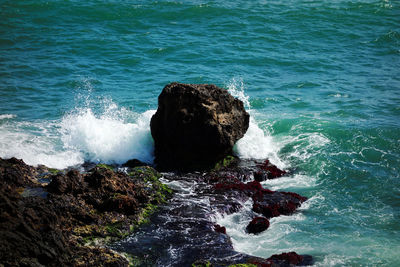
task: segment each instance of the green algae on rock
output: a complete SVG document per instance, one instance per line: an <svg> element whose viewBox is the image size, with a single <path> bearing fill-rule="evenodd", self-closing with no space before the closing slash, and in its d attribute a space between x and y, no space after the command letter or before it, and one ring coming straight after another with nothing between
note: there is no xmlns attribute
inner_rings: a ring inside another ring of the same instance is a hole
<svg viewBox="0 0 400 267"><path fill-rule="evenodd" d="M43 172L49 173L49 169L43 167L37 168L26 165L22 160L12 159L6 160L0 159L0 177L1 191L0 208L6 212L1 214L0 227L1 238L0 253L0 262L12 265L22 264L26 260L44 265L69 265L82 266L89 263L93 265L106 265L129 266L129 259L114 252L108 248L103 247L106 243L113 242L129 235L140 225L149 221L150 216L160 204L165 203L172 191L158 180L162 176L150 167L140 167L140 169L133 169L130 175L115 171L108 165L98 165L86 173L82 173L76 170L71 170L67 172L54 171L50 176L51 182L47 184L37 182ZM26 188L47 192L46 196L38 196L34 194L22 195ZM13 238L17 234L18 238Z"/></svg>

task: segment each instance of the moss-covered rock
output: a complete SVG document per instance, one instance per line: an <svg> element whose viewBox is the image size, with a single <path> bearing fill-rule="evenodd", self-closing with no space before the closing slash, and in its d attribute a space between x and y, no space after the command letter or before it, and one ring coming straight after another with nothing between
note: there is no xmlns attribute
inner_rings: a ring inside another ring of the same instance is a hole
<svg viewBox="0 0 400 267"><path fill-rule="evenodd" d="M230 267L257 267L257 265L253 264L249 263L251 264L248 263L244 263L246 264L236 264L228 266Z"/></svg>
<svg viewBox="0 0 400 267"><path fill-rule="evenodd" d="M39 259L37 264L48 265L83 266L88 264L93 265L127 266L133 262L140 262L139 258L132 255L124 257L103 246L107 243L123 238L135 231L139 226L149 221L149 217L156 211L160 204L165 203L172 191L159 181L161 174L150 167L142 167L134 168L130 175L115 171L110 165L100 164L88 172L82 173L76 170L71 170L66 173L49 169L43 166L37 168L29 166L17 159L5 160L0 159L0 183L2 190L0 200L0 207L4 207L11 212L2 213L0 220L0 231L5 231L0 242L0 263L17 265L27 259ZM44 196L38 196L30 194L24 194L27 188L35 188L48 194ZM47 176L52 181L46 185L37 181L43 177L42 173L50 173L54 173ZM42 251L55 251L50 253L43 255ZM14 238L16 232L20 240ZM25 226L17 228L18 224Z"/></svg>
<svg viewBox="0 0 400 267"><path fill-rule="evenodd" d="M216 163L214 169L213 167L213 171L217 171L223 168L224 168L228 167L234 163L238 160L236 157L229 155L223 159Z"/></svg>
<svg viewBox="0 0 400 267"><path fill-rule="evenodd" d="M98 164L97 163L96 167L101 168L109 169L110 170L114 170L114 168L110 165L102 163Z"/></svg>
<svg viewBox="0 0 400 267"><path fill-rule="evenodd" d="M192 265L192 267L213 267L213 264L211 262L202 260L199 260L195 262Z"/></svg>

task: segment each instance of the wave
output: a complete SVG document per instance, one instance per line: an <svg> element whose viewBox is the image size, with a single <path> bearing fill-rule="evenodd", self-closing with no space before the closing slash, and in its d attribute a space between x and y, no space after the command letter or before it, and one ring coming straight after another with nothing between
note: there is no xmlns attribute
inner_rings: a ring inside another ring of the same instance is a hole
<svg viewBox="0 0 400 267"><path fill-rule="evenodd" d="M55 168L62 169L71 166L82 164L84 160L81 154L75 151L69 150L63 150L58 141L59 137L57 133L57 124L53 122L17 122L13 123L6 123L0 126L0 157L7 158L16 157L24 160L27 164L36 166L40 164Z"/></svg>
<svg viewBox="0 0 400 267"><path fill-rule="evenodd" d="M260 128L255 118L256 114L251 108L249 97L245 92L245 84L241 78L232 78L226 86L230 94L243 102L246 109L250 115L249 127L245 135L235 144L234 151L238 157L248 159L264 159L268 158L271 162L281 168L285 168L286 164L279 158L278 154L280 147L275 141L272 136Z"/></svg>
<svg viewBox="0 0 400 267"><path fill-rule="evenodd" d="M151 110L141 113L137 113L119 107L110 100L101 100L102 111L96 113L93 108L87 107L74 109L59 120L53 121L37 121L33 122L21 121L17 122L7 121L0 126L0 157L6 158L15 157L23 159L26 163L35 166L40 164L59 169L80 165L86 161L112 163L120 164L134 158L150 163L153 161L153 141L151 137L149 125L151 117L155 111Z"/></svg>
<svg viewBox="0 0 400 267"><path fill-rule="evenodd" d="M65 148L79 151L85 155L85 159L95 162L117 163L120 164L125 162L130 159L135 158L148 163L153 163L153 140L151 136L149 127L151 118L156 110L150 110L138 115L136 122L126 122L123 118L119 118L116 114L108 113L96 116L90 108L66 115L62 120L60 124L61 128L61 139Z"/></svg>
<svg viewBox="0 0 400 267"><path fill-rule="evenodd" d="M0 114L0 120L11 119L12 119L18 116L14 114Z"/></svg>
<svg viewBox="0 0 400 267"><path fill-rule="evenodd" d="M79 106L74 108L60 119L52 121L45 120L30 122L5 120L15 118L14 114L4 114L0 116L5 121L0 126L0 157L6 158L13 157L22 158L27 164L34 165L42 164L51 167L61 169L82 164L86 161L121 164L133 158L152 164L154 159L154 146L150 130L150 119L156 110L149 110L142 113L138 113L117 105L109 98L94 99L91 95L91 89L90 82L85 82L83 92L76 95L76 102ZM272 162L280 167L284 165L277 155L279 148L274 142L271 136L267 135L257 124L256 120L251 115L249 129L243 138L239 140L234 149L235 153L242 158L269 158ZM247 110L252 114L248 96L245 94L243 81L239 79L233 79L227 86L231 94L243 101Z"/></svg>

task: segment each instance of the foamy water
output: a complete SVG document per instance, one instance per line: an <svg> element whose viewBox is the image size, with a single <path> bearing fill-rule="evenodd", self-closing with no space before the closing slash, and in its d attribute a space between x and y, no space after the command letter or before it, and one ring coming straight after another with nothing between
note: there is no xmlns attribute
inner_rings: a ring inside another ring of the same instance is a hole
<svg viewBox="0 0 400 267"><path fill-rule="evenodd" d="M273 254L290 251L313 255L316 260L316 266L342 266L363 262L362 257L372 255L376 264L396 261L397 249L384 246L393 235L384 236L379 239L368 236L377 228L396 227L394 223L396 219L394 209L384 201L375 199L376 193L380 192L377 186L370 187L367 191L362 188L363 184L371 175L368 171L368 164L375 166L390 166L395 159L393 151L363 144L365 138L373 139L379 138L379 132L370 138L366 135L353 135L347 141L342 139L340 128L322 131L314 127L314 122L300 117L297 121L283 120L283 127L279 129L279 118L273 118L268 122L259 110L252 109L243 82L239 79L234 79L226 86L231 93L243 101L250 115L249 128L245 135L234 147L234 152L241 158L268 159L279 167L294 172L279 179L265 181L261 185L272 190L292 191L310 197L295 214L271 219L271 224L268 230L256 236L247 234L244 228L255 214L251 210L252 202L244 203L244 209L237 213L229 215L220 214L215 217L216 223L225 226L236 250L256 256L267 257ZM22 158L27 164L34 165L42 164L60 169L72 166L78 166L86 161L112 163L122 163L133 158L152 163L154 146L150 131L150 119L156 110L149 110L139 113L118 105L109 98L92 99L90 94L82 98L77 105L59 119L55 120L40 120L24 121L21 117L11 114L0 115L0 157L6 158L13 157ZM188 198L192 196L195 185L184 185L178 182L170 182L171 187L179 189L186 187L191 189L184 193ZM352 195L347 192L356 187L361 187L362 200L356 200L359 193ZM358 208L356 202L363 202L371 212ZM344 173L356 173L355 178L343 179ZM346 148L349 141L353 146L353 150ZM343 147L341 150L336 149L339 143ZM380 183L388 183L383 178ZM346 248L342 243L347 242Z"/></svg>
<svg viewBox="0 0 400 267"><path fill-rule="evenodd" d="M70 114L64 117L61 123L61 139L66 149L77 150L84 154L86 159L95 162L118 163L120 164L134 158L150 163L153 161L153 142L149 128L150 120L155 111L151 110L138 115L136 122L125 122L123 118L116 117L109 114L96 116L91 109L86 109L74 114Z"/></svg>
<svg viewBox="0 0 400 267"><path fill-rule="evenodd" d="M153 161L153 142L149 127L151 117L155 111L150 110L140 114L119 108L111 101L104 101L107 106L102 113L97 114L90 108L81 108L75 109L64 116L60 121L39 121L35 122L15 121L9 121L0 125L0 157L6 158L15 157L23 159L27 164L34 165L42 164L51 167L60 169L81 164L85 161L112 163L120 164L134 158L150 163ZM6 118L13 119L14 115Z"/></svg>
<svg viewBox="0 0 400 267"><path fill-rule="evenodd" d="M16 117L18 117L14 114L0 114L0 120L11 119L12 119Z"/></svg>
<svg viewBox="0 0 400 267"><path fill-rule="evenodd" d="M91 96L92 92L92 85L85 79L85 92L77 95L76 100L82 107L76 107L64 115L60 120L50 121L40 121L30 122L15 120L16 116L11 114L5 114L0 116L5 122L0 125L0 157L6 158L13 157L21 158L27 163L33 165L42 164L51 167L61 169L81 164L86 161L122 164L128 160L135 158L148 163L152 163L154 159L154 146L150 130L150 119L156 110L149 110L142 113L137 113L124 107L120 107L108 97L99 99L97 104ZM281 167L286 166L277 155L279 148L274 142L273 138L259 128L255 120L251 115L249 128L244 137L236 144L234 151L240 158L255 158L259 159L268 158L275 164ZM251 114L251 109L248 98L244 92L244 83L233 79L228 86L230 93L243 101ZM101 106L95 109L94 105Z"/></svg>

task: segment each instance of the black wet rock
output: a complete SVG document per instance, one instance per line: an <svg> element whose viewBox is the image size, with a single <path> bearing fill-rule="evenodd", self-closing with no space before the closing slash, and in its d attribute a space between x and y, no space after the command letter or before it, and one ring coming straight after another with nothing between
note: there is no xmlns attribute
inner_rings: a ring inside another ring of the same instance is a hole
<svg viewBox="0 0 400 267"><path fill-rule="evenodd" d="M151 132L155 145L155 162L159 170L188 170L210 168L226 156L232 153L232 149L237 140L243 137L249 126L249 115L245 110L242 102L229 94L227 90L218 87L214 85L202 84L192 84L172 83L165 86L158 99L158 108L151 120Z"/></svg>
<svg viewBox="0 0 400 267"><path fill-rule="evenodd" d="M40 172L44 171L49 172L48 168L42 166L37 168L27 165L21 160L14 159L4 160L0 158L0 266L128 266L128 260L107 248L99 247L96 242L89 246L85 246L89 241L105 242L119 239L130 233L148 218L157 206L164 203L171 191L159 182L160 174L150 167L138 167L130 170L129 174L116 172L104 165L97 166L85 174L75 170L71 170L66 173L60 172L50 176L51 182L47 185L38 182L42 177ZM34 189L46 190L46 196L26 195L27 189L31 190L34 185Z"/></svg>
<svg viewBox="0 0 400 267"><path fill-rule="evenodd" d="M123 164L121 165L124 167L134 168L135 167L147 166L150 165L137 159L131 159L129 160Z"/></svg>
<svg viewBox="0 0 400 267"><path fill-rule="evenodd" d="M276 165L272 164L269 160L265 160L265 161L259 164L257 164L257 171L254 172L254 178L255 180L260 182L264 181L268 179L273 179L281 177L287 174L288 173L284 170L279 169Z"/></svg>
<svg viewBox="0 0 400 267"><path fill-rule="evenodd" d="M268 219L263 217L256 217L252 219L252 220L246 228L246 230L248 233L257 234L262 232L268 229L270 224Z"/></svg>

